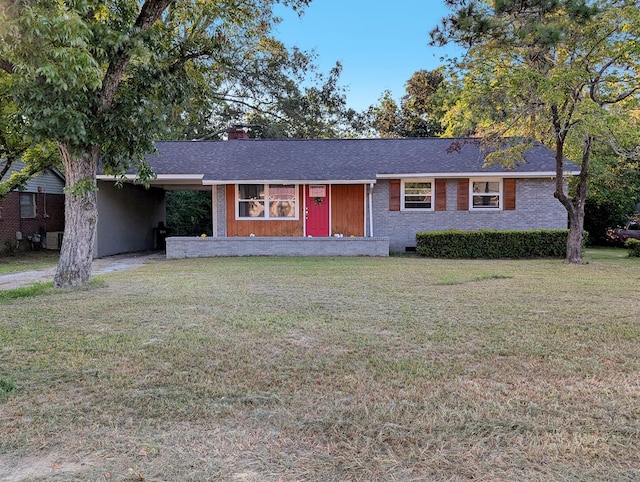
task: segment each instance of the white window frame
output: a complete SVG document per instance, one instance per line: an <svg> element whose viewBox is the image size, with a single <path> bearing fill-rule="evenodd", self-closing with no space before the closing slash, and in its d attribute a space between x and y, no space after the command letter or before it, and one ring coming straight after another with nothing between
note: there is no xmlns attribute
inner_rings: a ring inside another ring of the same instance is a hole
<svg viewBox="0 0 640 482"><path fill-rule="evenodd" d="M435 210L435 180L432 178L417 178L415 179L402 179L401 183L400 202L401 200L400 210L410 212L426 212ZM419 208L407 207L405 204L407 193L406 194L405 183L430 183L431 187L431 208Z"/></svg>
<svg viewBox="0 0 640 482"><path fill-rule="evenodd" d="M469 210L471 211L494 212L503 210L504 192L503 178L491 177L485 178L469 178ZM477 195L498 196L498 207L490 207L474 206L473 200L474 196L479 196ZM478 183L481 182L497 182L499 186L498 192L480 193L475 193L473 189L474 183Z"/></svg>
<svg viewBox="0 0 640 482"><path fill-rule="evenodd" d="M299 221L299 185L291 183L241 183L235 185L235 220L251 220L288 221ZM294 208L295 216L279 217L273 217L270 215L269 202L274 200L269 197L269 190L270 186L294 186L294 197L293 201L295 206ZM263 187L264 197L257 201L263 202L265 207L264 212L264 216L240 216L240 201L246 201L246 199L240 199L240 185L255 185Z"/></svg>
<svg viewBox="0 0 640 482"><path fill-rule="evenodd" d="M20 219L35 219L37 216L37 209L36 194L27 192L19 192L20 208ZM25 215L23 209L28 206L29 206L32 211L32 215ZM23 202L23 198L27 198L25 197L29 195L30 201L29 205Z"/></svg>

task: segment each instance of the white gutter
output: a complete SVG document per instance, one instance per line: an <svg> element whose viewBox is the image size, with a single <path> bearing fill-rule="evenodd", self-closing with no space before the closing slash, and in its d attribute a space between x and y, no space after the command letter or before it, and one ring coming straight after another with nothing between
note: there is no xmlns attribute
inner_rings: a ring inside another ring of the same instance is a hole
<svg viewBox="0 0 640 482"><path fill-rule="evenodd" d="M369 225L370 237L374 237L373 226L373 213L372 192L373 188L375 184L375 183L371 182L369 186L368 201L369 199Z"/></svg>
<svg viewBox="0 0 640 482"><path fill-rule="evenodd" d="M480 172L464 172L444 173L440 172L436 173L406 173L380 174L376 175L378 179L421 178L467 178L490 177L528 178L556 177L556 171L520 172L498 171L490 172L488 171ZM580 171L564 171L563 175L578 175Z"/></svg>
<svg viewBox="0 0 640 482"><path fill-rule="evenodd" d="M154 177L149 179L149 182L176 181L202 181L204 174L159 174ZM122 179L129 181L135 181L140 179L136 174L127 174L121 177L113 175L97 175L96 180L113 181L118 181Z"/></svg>
<svg viewBox="0 0 640 482"><path fill-rule="evenodd" d="M294 179L287 180L279 179L275 180L263 179L257 179L253 180L249 179L242 179L240 180L203 180L203 185L214 185L237 184L296 184L300 185L319 184L329 184L333 185L338 184L344 185L357 184L364 184L375 183L376 179L332 180L311 180L307 179L301 180L292 180ZM398 176L393 177L397 178Z"/></svg>

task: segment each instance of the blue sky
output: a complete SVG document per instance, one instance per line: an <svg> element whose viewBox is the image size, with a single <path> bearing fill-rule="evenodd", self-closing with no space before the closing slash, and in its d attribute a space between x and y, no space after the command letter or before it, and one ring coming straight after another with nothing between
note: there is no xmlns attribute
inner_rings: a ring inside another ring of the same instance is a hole
<svg viewBox="0 0 640 482"><path fill-rule="evenodd" d="M429 32L448 12L442 0L404 0L393 2L385 0L314 0L300 18L289 10L278 9L276 13L284 19L274 35L288 46L296 45L304 50L314 50L318 55L317 62L322 72L326 72L339 60L342 64L341 85L347 88L348 106L362 111L376 102L385 90L390 90L397 100L404 94L404 85L415 71L423 69L430 70L444 64L440 59L445 54L453 55L456 51L453 47L444 49L428 46Z"/></svg>

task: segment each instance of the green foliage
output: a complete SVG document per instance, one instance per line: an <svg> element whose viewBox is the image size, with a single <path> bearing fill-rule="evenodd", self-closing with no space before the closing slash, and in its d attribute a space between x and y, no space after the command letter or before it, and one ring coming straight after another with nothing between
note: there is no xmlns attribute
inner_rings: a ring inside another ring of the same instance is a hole
<svg viewBox="0 0 640 482"><path fill-rule="evenodd" d="M0 199L12 190L22 188L27 181L50 167L58 167L60 160L55 144L49 141L38 143L34 142L28 131L28 124L24 116L20 114L16 105L11 97L12 79L7 73L0 70Z"/></svg>
<svg viewBox="0 0 640 482"><path fill-rule="evenodd" d="M640 75L640 5L626 0L544 0L528 1L448 0L453 10L431 34L433 45L455 42L468 48L463 60L454 63L461 73L463 87L458 100L445 117L446 135L474 134L495 147L503 137L517 139L525 143L537 141L553 149L557 159L555 196L567 211L573 236L569 237L567 259L572 262L580 262L578 239L583 228L592 150L603 150L609 144L617 152L621 150L624 127L636 123L640 94L637 80ZM580 175L567 193L563 180L566 157L581 165ZM513 148L507 157L498 160L507 165L524 160Z"/></svg>
<svg viewBox="0 0 640 482"><path fill-rule="evenodd" d="M444 69L440 68L431 71L423 70L415 72L405 85L405 92L399 108L390 91L385 91L379 101L379 105L370 107L368 115L374 128L381 137L433 137L442 133L443 129L441 121L446 109L445 107L446 93L449 87L449 83L445 81Z"/></svg>
<svg viewBox="0 0 640 482"><path fill-rule="evenodd" d="M0 402L4 401L7 398L13 393L15 392L16 388L15 382L13 378L1 374L0 379Z"/></svg>
<svg viewBox="0 0 640 482"><path fill-rule="evenodd" d="M63 188L66 195L70 195L78 197L81 197L88 193L88 192L97 191L97 188L93 179L87 179L89 178L80 180L73 185L68 187Z"/></svg>
<svg viewBox="0 0 640 482"><path fill-rule="evenodd" d="M197 236L203 234L212 235L211 191L168 191L166 197L167 227L170 231L170 235L187 236Z"/></svg>
<svg viewBox="0 0 640 482"><path fill-rule="evenodd" d="M188 131L194 120L208 119L231 102L242 103L254 98L259 106L268 87L283 79L288 68L297 69L286 85L292 88L297 85L298 75L310 66L309 56L287 52L284 46L271 38L270 33L277 20L273 14L273 6L279 2L298 10L307 4L307 0L276 1L270 0L186 2L85 0L81 2L8 2L0 22L0 66L10 81L6 93L26 121L26 130L35 142L52 140L69 148L81 162L97 152L105 172L116 175L140 166L145 154L153 151L153 141L159 138L176 137L175 133ZM150 176L149 170L141 169L141 176Z"/></svg>
<svg viewBox="0 0 640 482"><path fill-rule="evenodd" d="M594 150L590 176L588 197L585 207L585 230L589 232L591 242L598 244L608 244L606 233L608 228L624 225L637 211L637 206L640 202L640 156L634 150L634 145L640 145L640 126L636 120L619 127L615 135L615 141L617 145L623 147L615 150L609 145L599 146Z"/></svg>
<svg viewBox="0 0 640 482"><path fill-rule="evenodd" d="M4 249L2 253L6 256L15 256L17 247L15 241L11 239L7 239L4 243Z"/></svg>
<svg viewBox="0 0 640 482"><path fill-rule="evenodd" d="M491 230L469 231L447 230L434 232L421 232L416 235L418 253L424 256L438 258L483 258L487 259L512 258L559 257L565 256L568 230L497 231Z"/></svg>
<svg viewBox="0 0 640 482"><path fill-rule="evenodd" d="M629 251L629 257L640 257L640 240L634 239L629 239L625 242L625 246Z"/></svg>
<svg viewBox="0 0 640 482"><path fill-rule="evenodd" d="M224 116L219 116L219 122L224 123L224 118L236 119L238 124L247 124L249 136L253 138L319 138L350 137L362 134L365 128L360 115L347 107L343 88L339 86L338 80L343 67L338 62L327 76L316 72L311 79L306 72L315 70L313 63L314 57L297 51L288 55L281 45L281 52L277 63L269 67L269 75L262 75L256 71L251 83L260 83L255 79L261 79L262 83L258 89L246 87L246 91L253 90L261 99L260 103L228 105L223 112Z"/></svg>
<svg viewBox="0 0 640 482"><path fill-rule="evenodd" d="M35 283L29 286L6 290L0 290L0 303L21 298L36 296L44 293L51 288L51 283Z"/></svg>

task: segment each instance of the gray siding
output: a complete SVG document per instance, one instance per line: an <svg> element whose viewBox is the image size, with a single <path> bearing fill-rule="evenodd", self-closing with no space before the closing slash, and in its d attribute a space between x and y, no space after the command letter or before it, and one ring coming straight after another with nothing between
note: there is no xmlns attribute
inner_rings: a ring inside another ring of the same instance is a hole
<svg viewBox="0 0 640 482"><path fill-rule="evenodd" d="M566 210L553 195L555 184L553 179L516 179L516 210L510 211L482 212L457 210L457 179L449 179L447 183L447 211L418 212L389 211L389 181L383 180L378 182L373 189L374 236L390 237L390 252L404 252L407 247L416 247L415 235L419 231L436 231L449 229L472 230L487 229L504 230L513 229L517 230L532 229L560 229L568 227Z"/></svg>
<svg viewBox="0 0 640 482"><path fill-rule="evenodd" d="M98 181L98 209L99 215L95 251L95 256L100 257L122 253L156 249L155 230L159 221L166 222L166 215L165 194L163 190L155 188L147 189L141 186L126 184L121 188L116 187L113 182L102 182Z"/></svg>
<svg viewBox="0 0 640 482"><path fill-rule="evenodd" d="M49 194L63 194L64 180L59 176L50 170L46 170L45 172L27 181L24 192L35 193L39 192ZM14 172L24 168L25 164L21 162L14 162L5 176L5 180ZM3 166L5 162L0 162L0 170Z"/></svg>

